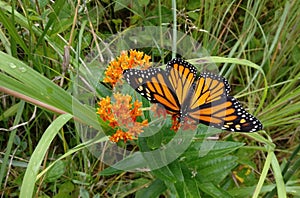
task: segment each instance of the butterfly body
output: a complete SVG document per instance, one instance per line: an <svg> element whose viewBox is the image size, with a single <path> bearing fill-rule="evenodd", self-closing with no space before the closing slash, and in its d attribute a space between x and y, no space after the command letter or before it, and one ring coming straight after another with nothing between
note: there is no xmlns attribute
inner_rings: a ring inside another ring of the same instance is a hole
<svg viewBox="0 0 300 198"><path fill-rule="evenodd" d="M158 103L163 106L166 110L179 119L179 121L183 121L186 117L203 124L214 127L231 131L255 132L262 129L262 125L260 121L246 111L234 97L228 95L230 90L229 82L223 77L210 73L203 73L197 78L197 70L194 66L183 60L178 58L175 58L168 62L166 67L166 71L159 68L151 68L147 70L129 69L124 71L123 75L125 79L135 90L152 103Z"/></svg>

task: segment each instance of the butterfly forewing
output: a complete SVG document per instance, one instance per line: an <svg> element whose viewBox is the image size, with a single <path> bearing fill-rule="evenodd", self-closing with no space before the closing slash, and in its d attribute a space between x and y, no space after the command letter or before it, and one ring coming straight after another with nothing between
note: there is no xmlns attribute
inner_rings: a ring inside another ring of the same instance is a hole
<svg viewBox="0 0 300 198"><path fill-rule="evenodd" d="M163 105L167 110L178 113L180 110L180 105L173 89L172 89L164 71L158 68L150 68L152 69L145 70L129 69L124 71L123 75L125 79L128 83L131 86L139 93L148 100L153 103L159 103Z"/></svg>
<svg viewBox="0 0 300 198"><path fill-rule="evenodd" d="M196 70L194 66L180 59L174 59L169 62L168 62L166 70L167 70L167 75L171 85L171 87L175 92L181 106L182 105L183 105L189 96L190 93L196 76Z"/></svg>

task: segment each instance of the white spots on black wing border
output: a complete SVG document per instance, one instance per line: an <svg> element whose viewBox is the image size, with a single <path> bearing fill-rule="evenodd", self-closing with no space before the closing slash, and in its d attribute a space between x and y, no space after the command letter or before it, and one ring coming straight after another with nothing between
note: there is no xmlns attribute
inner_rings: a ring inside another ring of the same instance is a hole
<svg viewBox="0 0 300 198"><path fill-rule="evenodd" d="M222 76L212 73L206 72L204 72L200 74L200 77L207 78L209 78L217 80L224 83L226 95L228 96L231 89L230 88L229 82Z"/></svg>
<svg viewBox="0 0 300 198"><path fill-rule="evenodd" d="M233 97L231 97L231 100L233 104L234 108L235 110L236 108L236 115L238 115L240 119L237 120L241 121L243 119L251 125L253 127L248 131L250 132L254 132L262 129L263 127L260 121L252 115L245 110L237 100ZM242 128L240 129L234 128L229 129L232 131L242 130ZM241 125L244 123L235 123Z"/></svg>
<svg viewBox="0 0 300 198"><path fill-rule="evenodd" d="M124 71L123 75L128 84L133 88L141 95L151 102L156 102L155 98L153 98L151 94L149 89L145 86L146 82L150 80L154 75L155 77L157 73L162 73L162 70L159 68L150 68L145 70L133 69L128 69Z"/></svg>
<svg viewBox="0 0 300 198"><path fill-rule="evenodd" d="M150 68L146 70L132 69L128 69L123 73L123 77L124 75L126 81L130 84L131 79L136 78L142 78L143 82L144 82L151 78L151 77L156 75L156 73L161 72L161 69L159 68Z"/></svg>
<svg viewBox="0 0 300 198"><path fill-rule="evenodd" d="M196 77L197 71L197 70L195 66L184 60L180 58L175 58L173 59L167 63L166 69L167 73L167 76L170 70L173 66L175 64L177 64L182 65L190 70L190 72L192 72Z"/></svg>

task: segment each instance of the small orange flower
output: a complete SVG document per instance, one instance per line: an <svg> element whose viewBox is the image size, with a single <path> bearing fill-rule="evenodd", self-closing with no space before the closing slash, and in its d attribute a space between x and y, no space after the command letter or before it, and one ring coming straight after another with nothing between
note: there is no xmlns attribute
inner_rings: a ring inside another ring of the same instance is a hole
<svg viewBox="0 0 300 198"><path fill-rule="evenodd" d="M137 100L136 100L133 105L134 106L130 113L131 115L131 117L135 122L137 117L142 115L142 111L141 111L140 107L142 107L142 103Z"/></svg>
<svg viewBox="0 0 300 198"><path fill-rule="evenodd" d="M97 108L97 112L104 121L108 121L110 126L114 128L116 127L120 127L123 129L127 129L127 133L120 129L117 129L116 133L111 136L110 140L114 142L119 142L117 141L122 140L125 142L134 138L132 137L136 137L142 132L143 132L142 128L148 125L148 120L144 120L140 123L141 122L136 122L138 116L142 116L142 112L140 108L143 103L136 101L132 104L131 102L132 98L128 95L122 95L117 92L114 96L115 103L111 104L111 98L107 96L107 97L102 99L98 102L99 108Z"/></svg>
<svg viewBox="0 0 300 198"><path fill-rule="evenodd" d="M115 127L117 124L117 122L114 116L112 111L112 107L110 97L106 96L108 97L101 99L98 103L99 108L97 108L97 114L99 114L101 119L105 121L109 121L111 127Z"/></svg>
<svg viewBox="0 0 300 198"><path fill-rule="evenodd" d="M143 120L142 123L138 122L134 122L132 127L129 128L128 133L130 133L137 137L141 132L143 132L142 128L146 126L148 126L148 120Z"/></svg>
<svg viewBox="0 0 300 198"><path fill-rule="evenodd" d="M110 62L105 72L105 77L103 81L107 83L109 83L113 86L122 78L123 70L133 68L139 66L142 68L140 69L146 69L150 67L150 62L149 62L151 57L141 52L134 50L130 50L129 52L125 51L122 51L120 56L118 57L114 60Z"/></svg>
<svg viewBox="0 0 300 198"><path fill-rule="evenodd" d="M112 110L112 106L110 102L110 97L107 96L106 98L103 98L98 102L99 108L97 108L97 114L99 114L101 119L104 121L109 121L109 125L112 127L114 127L119 124L118 123L114 117Z"/></svg>
<svg viewBox="0 0 300 198"><path fill-rule="evenodd" d="M119 142L117 141L122 140L123 140L126 144L127 140L132 140L133 138L133 137L130 133L126 132L121 131L123 130L118 129L115 134L110 137L110 141L115 142Z"/></svg>

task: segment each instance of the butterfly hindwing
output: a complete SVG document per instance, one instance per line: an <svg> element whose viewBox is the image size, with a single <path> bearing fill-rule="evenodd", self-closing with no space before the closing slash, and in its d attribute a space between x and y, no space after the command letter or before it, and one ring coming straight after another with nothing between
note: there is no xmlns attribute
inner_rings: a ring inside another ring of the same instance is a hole
<svg viewBox="0 0 300 198"><path fill-rule="evenodd" d="M226 100L231 102L231 104L226 110L226 114L224 118L224 123L222 129L232 131L253 132L261 130L263 128L261 122L255 117L247 112L241 105L234 97L228 96Z"/></svg>
<svg viewBox="0 0 300 198"><path fill-rule="evenodd" d="M206 125L214 127L223 129L229 131L252 132L257 131L262 129L262 125L259 120L247 112L235 98L231 96L225 96L218 100L213 101L202 105L195 109L191 110L187 116Z"/></svg>

